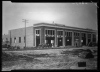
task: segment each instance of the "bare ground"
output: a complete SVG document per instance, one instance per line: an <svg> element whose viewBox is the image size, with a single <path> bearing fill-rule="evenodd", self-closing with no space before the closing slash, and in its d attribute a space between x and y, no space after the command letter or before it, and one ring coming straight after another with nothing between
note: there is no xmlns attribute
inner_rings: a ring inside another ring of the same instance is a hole
<svg viewBox="0 0 100 72"><path fill-rule="evenodd" d="M93 53L95 57L91 59L86 59L79 57L78 58L78 54L82 52L81 50L73 50L69 49L71 50L63 49L50 49L46 50L34 50L18 51L7 51L3 52L2 57L2 69L3 71L7 71L17 69L72 69L72 66L77 67L76 70L77 68L80 69L77 64L77 63L81 61L85 61L86 62L86 66L85 69L97 69L97 52L95 52Z"/></svg>

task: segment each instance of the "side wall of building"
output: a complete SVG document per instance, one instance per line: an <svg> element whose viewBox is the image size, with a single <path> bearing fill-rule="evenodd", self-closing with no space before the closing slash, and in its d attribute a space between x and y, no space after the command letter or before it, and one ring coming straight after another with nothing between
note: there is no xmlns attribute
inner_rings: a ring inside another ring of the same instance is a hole
<svg viewBox="0 0 100 72"><path fill-rule="evenodd" d="M9 37L10 35L9 40L11 37L11 46L17 46L24 47L25 45L25 28L19 28L21 29L10 30L9 33ZM33 47L33 26L31 27L27 27L26 30L26 47ZM19 42L19 37L21 37L21 42ZM14 38L16 38L16 43L14 39Z"/></svg>

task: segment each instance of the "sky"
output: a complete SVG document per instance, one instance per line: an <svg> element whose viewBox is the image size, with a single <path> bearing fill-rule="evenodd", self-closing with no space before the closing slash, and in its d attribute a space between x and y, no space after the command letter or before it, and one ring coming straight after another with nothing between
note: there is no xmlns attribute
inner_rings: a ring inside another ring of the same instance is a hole
<svg viewBox="0 0 100 72"><path fill-rule="evenodd" d="M2 27L3 25L2 30L2 34L8 34L8 30L9 30L25 27L25 24L22 19L27 19L28 21L28 23L26 23L26 27L31 26L33 26L33 24L44 22L49 23L53 23L54 20L54 23L62 24L68 26L84 28L96 29L97 19L97 8L96 4L98 3L13 3L9 1L3 1L2 4Z"/></svg>

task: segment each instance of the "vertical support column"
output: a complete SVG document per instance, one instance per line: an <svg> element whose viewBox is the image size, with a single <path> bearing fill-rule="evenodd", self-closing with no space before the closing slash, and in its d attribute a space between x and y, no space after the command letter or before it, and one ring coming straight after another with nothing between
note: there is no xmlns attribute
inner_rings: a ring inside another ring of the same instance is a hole
<svg viewBox="0 0 100 72"><path fill-rule="evenodd" d="M65 46L65 30L63 30L63 46Z"/></svg>
<svg viewBox="0 0 100 72"><path fill-rule="evenodd" d="M82 41L81 43L82 38L81 31L80 34L80 46L82 45Z"/></svg>
<svg viewBox="0 0 100 72"><path fill-rule="evenodd" d="M55 47L57 47L57 30L55 28Z"/></svg>
<svg viewBox="0 0 100 72"><path fill-rule="evenodd" d="M40 38L40 44L44 44L45 43L44 36L45 38L44 31L44 27L41 27L41 29L40 33L41 31L40 35L41 33Z"/></svg>
<svg viewBox="0 0 100 72"><path fill-rule="evenodd" d="M33 26L33 45L35 48L36 44L35 46L36 41L35 34L35 28Z"/></svg>
<svg viewBox="0 0 100 72"><path fill-rule="evenodd" d="M88 33L86 33L86 46L88 43Z"/></svg>
<svg viewBox="0 0 100 72"><path fill-rule="evenodd" d="M98 33L96 33L96 43L98 43Z"/></svg>
<svg viewBox="0 0 100 72"><path fill-rule="evenodd" d="M44 39L46 45L46 29L44 29Z"/></svg>
<svg viewBox="0 0 100 72"><path fill-rule="evenodd" d="M91 32L91 42L93 42L93 34Z"/></svg>
<svg viewBox="0 0 100 72"><path fill-rule="evenodd" d="M74 46L74 31L72 31L72 46Z"/></svg>

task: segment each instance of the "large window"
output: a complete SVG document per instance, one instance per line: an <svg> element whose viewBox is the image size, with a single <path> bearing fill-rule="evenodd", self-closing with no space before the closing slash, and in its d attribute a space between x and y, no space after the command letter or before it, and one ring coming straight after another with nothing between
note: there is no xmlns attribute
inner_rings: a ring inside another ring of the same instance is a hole
<svg viewBox="0 0 100 72"><path fill-rule="evenodd" d="M36 30L36 34L40 34L40 30Z"/></svg>
<svg viewBox="0 0 100 72"><path fill-rule="evenodd" d="M36 30L36 36L40 36L40 30Z"/></svg>
<svg viewBox="0 0 100 72"><path fill-rule="evenodd" d="M76 37L80 35L78 34L80 33L74 32L74 36L76 36Z"/></svg>
<svg viewBox="0 0 100 72"><path fill-rule="evenodd" d="M16 36L14 39L14 43L16 43Z"/></svg>
<svg viewBox="0 0 100 72"><path fill-rule="evenodd" d="M88 38L91 38L91 34L88 34Z"/></svg>
<svg viewBox="0 0 100 72"><path fill-rule="evenodd" d="M70 37L71 35L72 37L72 32L65 32L65 35Z"/></svg>
<svg viewBox="0 0 100 72"><path fill-rule="evenodd" d="M96 38L96 36L97 35L93 34L93 38Z"/></svg>
<svg viewBox="0 0 100 72"><path fill-rule="evenodd" d="M54 30L46 30L46 35L54 35Z"/></svg>
<svg viewBox="0 0 100 72"><path fill-rule="evenodd" d="M21 43L21 37L19 37L19 43Z"/></svg>
<svg viewBox="0 0 100 72"><path fill-rule="evenodd" d="M63 35L63 31L58 31L58 35Z"/></svg>
<svg viewBox="0 0 100 72"><path fill-rule="evenodd" d="M80 34L83 36L81 37L86 37L86 34L84 33Z"/></svg>

